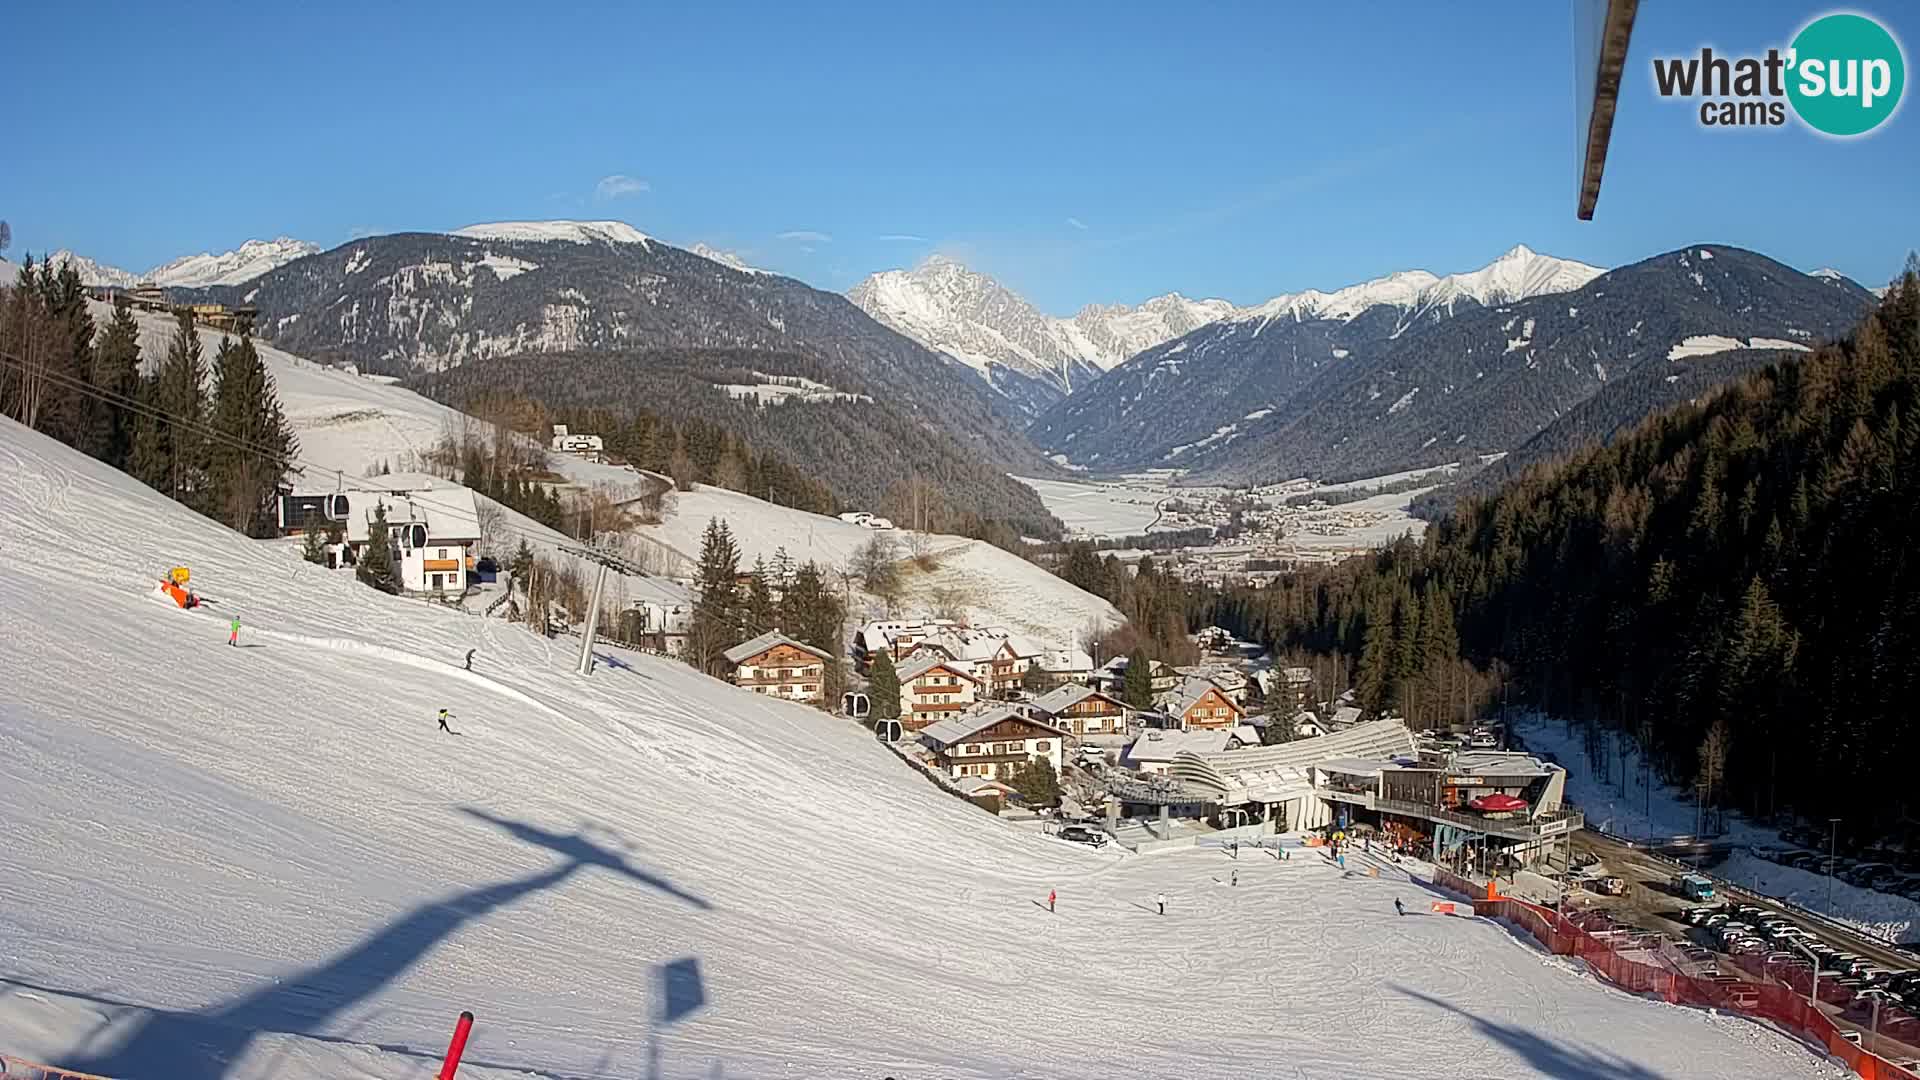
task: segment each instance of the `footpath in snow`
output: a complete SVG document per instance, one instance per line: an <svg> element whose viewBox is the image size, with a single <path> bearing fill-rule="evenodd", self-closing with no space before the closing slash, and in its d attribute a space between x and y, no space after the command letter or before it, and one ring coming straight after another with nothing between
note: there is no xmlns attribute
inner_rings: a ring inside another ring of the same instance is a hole
<svg viewBox="0 0 1920 1080"><path fill-rule="evenodd" d="M572 674L572 649L502 624L379 593L300 561L294 545L245 540L41 436L0 419L0 606L9 616L0 662L0 1052L133 1080L427 1078L461 1008L479 1015L464 1077L700 1077L1644 1077L1735 1078L1839 1076L1799 1043L1750 1022L1646 1001L1612 990L1480 919L1393 913L1395 897L1424 913L1420 887L1325 865L1201 850L1146 857L1091 852L1014 828L940 792L847 721L729 688L672 662L610 649L592 678ZM152 595L155 576L185 564L210 607L186 613ZM224 621L242 617L242 648L227 647ZM438 708L451 709L458 737L435 730Z"/></svg>

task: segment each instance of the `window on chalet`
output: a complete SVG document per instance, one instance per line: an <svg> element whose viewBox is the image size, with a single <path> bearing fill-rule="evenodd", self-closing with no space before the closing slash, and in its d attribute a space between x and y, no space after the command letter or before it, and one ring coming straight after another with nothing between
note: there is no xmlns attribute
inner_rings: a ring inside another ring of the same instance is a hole
<svg viewBox="0 0 1920 1080"><path fill-rule="evenodd" d="M1035 743L1035 748L1036 752L1044 753L1049 751L1050 747L1050 740L1040 740Z"/></svg>

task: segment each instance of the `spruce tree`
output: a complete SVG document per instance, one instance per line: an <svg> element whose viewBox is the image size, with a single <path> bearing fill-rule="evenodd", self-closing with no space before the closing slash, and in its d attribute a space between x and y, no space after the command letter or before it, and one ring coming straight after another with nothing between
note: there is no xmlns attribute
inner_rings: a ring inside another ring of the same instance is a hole
<svg viewBox="0 0 1920 1080"><path fill-rule="evenodd" d="M91 384L113 401L93 400L84 451L117 469L129 470L137 414L124 403L137 399L141 387L139 329L127 304L116 304L114 314L105 331L94 344Z"/></svg>
<svg viewBox="0 0 1920 1080"><path fill-rule="evenodd" d="M1029 807L1052 807L1058 804L1060 799L1060 789L1057 777L1049 759L1035 756L1026 764L1015 769L1007 781Z"/></svg>
<svg viewBox="0 0 1920 1080"><path fill-rule="evenodd" d="M900 681L889 651L883 649L874 656L869 671L869 693L872 719L896 719L900 717L902 705Z"/></svg>
<svg viewBox="0 0 1920 1080"><path fill-rule="evenodd" d="M273 385L249 335L244 334L236 341L224 337L217 351L214 372L216 383L210 426L227 438L225 443L213 446L209 470L212 503L216 517L233 529L255 536L268 535L273 502L297 443L284 416Z"/></svg>
<svg viewBox="0 0 1920 1080"><path fill-rule="evenodd" d="M325 565L327 561L327 554L325 538L317 529L308 528L303 532L302 556L305 561L316 564Z"/></svg>
<svg viewBox="0 0 1920 1080"><path fill-rule="evenodd" d="M744 639L742 632L742 602L737 582L739 553L727 523L713 517L704 532L695 589L697 593L689 633L689 661L711 674L722 675L723 652Z"/></svg>
<svg viewBox="0 0 1920 1080"><path fill-rule="evenodd" d="M784 626L780 621L769 581L771 572L763 559L757 558L744 596L744 632L750 637ZM787 626L788 633L792 633L792 627Z"/></svg>
<svg viewBox="0 0 1920 1080"><path fill-rule="evenodd" d="M157 472L162 481L157 487L176 500L203 512L209 511L208 445L204 430L207 419L206 370L200 341L189 312L179 312L176 329L154 384L151 405L162 417L143 432L150 444L142 456L147 467Z"/></svg>
<svg viewBox="0 0 1920 1080"><path fill-rule="evenodd" d="M401 586L393 565L390 530L383 502L376 507L375 515L369 526L369 536L365 552L358 564L356 575L360 581L383 592L399 595Z"/></svg>
<svg viewBox="0 0 1920 1080"><path fill-rule="evenodd" d="M535 558L526 539L522 538L509 563L512 586L524 591L528 584L528 579L534 567Z"/></svg>
<svg viewBox="0 0 1920 1080"><path fill-rule="evenodd" d="M1124 674L1122 698L1130 708L1144 710L1153 708L1151 665L1144 648L1136 648L1130 655Z"/></svg>

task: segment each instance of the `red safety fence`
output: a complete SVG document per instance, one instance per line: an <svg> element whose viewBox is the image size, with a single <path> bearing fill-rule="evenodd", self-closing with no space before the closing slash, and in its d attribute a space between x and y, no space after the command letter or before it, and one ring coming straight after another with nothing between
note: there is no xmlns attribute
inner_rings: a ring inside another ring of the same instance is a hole
<svg viewBox="0 0 1920 1080"><path fill-rule="evenodd" d="M1678 1004L1719 1009L1774 1023L1815 1043L1867 1080L1920 1080L1920 1075L1902 1068L1844 1038L1831 1016L1809 1004L1812 969L1804 963L1773 961L1751 954L1732 957L1732 962L1761 981L1748 983L1731 976L1687 972L1660 938L1632 931L1590 929L1582 923L1591 916L1572 916L1495 894L1473 901L1475 914L1505 920L1528 933L1553 954L1577 957L1605 979L1628 991L1654 996ZM1920 1019L1889 1006L1878 1011L1878 1036L1904 1042L1920 1038ZM1854 1002L1854 991L1822 978L1818 997L1866 1027L1875 1019ZM1470 892L1486 893L1492 891L1476 885Z"/></svg>
<svg viewBox="0 0 1920 1080"><path fill-rule="evenodd" d="M0 1076L8 1080L108 1080L108 1078L66 1070L25 1060L20 1058L0 1055Z"/></svg>

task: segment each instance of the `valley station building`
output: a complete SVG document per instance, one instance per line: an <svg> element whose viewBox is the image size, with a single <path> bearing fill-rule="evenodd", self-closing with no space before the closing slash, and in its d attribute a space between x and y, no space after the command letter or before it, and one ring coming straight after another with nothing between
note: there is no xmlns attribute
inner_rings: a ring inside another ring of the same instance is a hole
<svg viewBox="0 0 1920 1080"><path fill-rule="evenodd" d="M1166 768L1169 804L1201 807L1222 820L1267 823L1270 831L1310 830L1368 824L1407 846L1430 846L1436 862L1480 871L1540 865L1556 852L1564 859L1566 838L1582 826L1582 814L1564 805L1566 770L1525 753L1416 748L1410 730L1398 719L1381 719L1323 736L1270 746L1178 753Z"/></svg>

